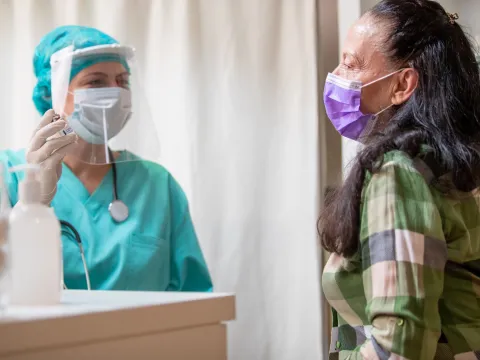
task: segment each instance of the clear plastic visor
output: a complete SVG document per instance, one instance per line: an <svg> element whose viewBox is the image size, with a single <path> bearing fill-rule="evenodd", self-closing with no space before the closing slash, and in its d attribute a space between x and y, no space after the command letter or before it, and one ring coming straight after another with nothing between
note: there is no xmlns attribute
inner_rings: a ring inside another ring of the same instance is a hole
<svg viewBox="0 0 480 360"><path fill-rule="evenodd" d="M78 137L78 142L67 156L77 158L83 162L93 164L106 164L114 162L146 160L154 161L158 159L160 150L159 139L142 86L140 86L138 70L135 63L134 48L118 45L103 45L75 50L70 46L52 55L51 61L52 75L51 79L53 110L68 122L68 127L58 135L62 136L74 132Z"/></svg>

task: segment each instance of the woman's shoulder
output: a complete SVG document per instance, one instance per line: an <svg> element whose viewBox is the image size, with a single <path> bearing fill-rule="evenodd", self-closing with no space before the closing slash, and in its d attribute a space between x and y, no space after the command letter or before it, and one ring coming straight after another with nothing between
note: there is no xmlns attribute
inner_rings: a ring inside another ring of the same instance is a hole
<svg viewBox="0 0 480 360"><path fill-rule="evenodd" d="M383 193L395 193L400 192L404 195L414 197L421 193L430 193L434 190L431 188L433 176L430 168L423 160L421 155L413 157L402 151L398 150L394 150L384 154L380 168L373 173L367 173L364 185L365 190Z"/></svg>
<svg viewBox="0 0 480 360"><path fill-rule="evenodd" d="M381 168L384 169L391 167L399 168L407 171L411 171L415 172L417 171L416 166L416 158L412 158L406 153L402 151L398 150L393 150L384 154Z"/></svg>
<svg viewBox="0 0 480 360"><path fill-rule="evenodd" d="M398 150L393 150L384 154L379 168L373 174L369 173L367 175L367 180L371 180L377 178L383 178L398 177L402 178L406 176L409 177L414 176L415 178L419 176L423 177L423 170L420 166L421 162L419 157L412 158L405 152Z"/></svg>
<svg viewBox="0 0 480 360"><path fill-rule="evenodd" d="M432 149L428 147L424 146L420 152L415 156L413 157L402 151L399 150L395 150L385 153L380 171L387 172L394 174L397 178L401 178L415 182L425 184L431 187L436 183L439 178L443 177L446 173L438 162Z"/></svg>

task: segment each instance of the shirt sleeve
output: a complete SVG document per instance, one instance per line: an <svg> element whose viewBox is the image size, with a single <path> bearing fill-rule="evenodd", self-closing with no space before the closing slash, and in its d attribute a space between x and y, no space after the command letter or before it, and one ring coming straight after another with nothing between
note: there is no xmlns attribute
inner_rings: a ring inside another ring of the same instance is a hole
<svg viewBox="0 0 480 360"><path fill-rule="evenodd" d="M171 177L170 182L171 212L172 225L171 236L171 278L167 291L213 292L213 287L208 268L197 238L190 214L186 197L179 184Z"/></svg>
<svg viewBox="0 0 480 360"><path fill-rule="evenodd" d="M379 173L372 176L363 193L361 224L361 247L364 290L367 302L366 313L369 322L372 326L370 339L356 349L350 359L392 359L425 360L434 359L438 342L441 332L441 324L438 303L443 291L444 269L447 259L447 248L444 236L441 217L432 191L422 176L411 163L407 164L401 162L391 161L385 163Z"/></svg>

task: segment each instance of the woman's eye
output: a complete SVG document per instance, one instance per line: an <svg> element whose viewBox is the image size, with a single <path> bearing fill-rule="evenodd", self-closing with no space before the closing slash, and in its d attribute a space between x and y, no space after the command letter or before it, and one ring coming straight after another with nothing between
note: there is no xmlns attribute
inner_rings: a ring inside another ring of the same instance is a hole
<svg viewBox="0 0 480 360"><path fill-rule="evenodd" d="M93 80L89 81L88 85L93 86L100 86L102 85L102 81L97 79L95 80Z"/></svg>
<svg viewBox="0 0 480 360"><path fill-rule="evenodd" d="M129 80L127 79L122 79L117 81L118 85L119 86L125 88L129 88L130 84Z"/></svg>

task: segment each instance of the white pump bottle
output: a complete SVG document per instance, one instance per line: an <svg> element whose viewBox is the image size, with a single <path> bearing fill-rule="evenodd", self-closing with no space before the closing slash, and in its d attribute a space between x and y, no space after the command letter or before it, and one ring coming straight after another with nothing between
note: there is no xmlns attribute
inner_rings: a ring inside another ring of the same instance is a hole
<svg viewBox="0 0 480 360"><path fill-rule="evenodd" d="M11 168L9 172L25 171L25 179L19 183L19 194L17 203L10 212L9 220L8 237L10 261L10 290L8 296L8 305L30 305L35 306L54 305L60 302L62 292L63 276L63 265L61 235L61 229L60 224L54 213L53 209L41 203L41 191L36 175L40 168L35 165L26 164Z"/></svg>
<svg viewBox="0 0 480 360"><path fill-rule="evenodd" d="M2 163L0 163L0 309L6 305L7 294L9 287L8 287L10 283L8 273L9 269L8 246L7 240L8 230L8 220L11 209L8 193L5 182L5 172L6 166Z"/></svg>

